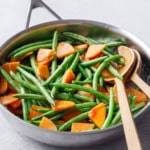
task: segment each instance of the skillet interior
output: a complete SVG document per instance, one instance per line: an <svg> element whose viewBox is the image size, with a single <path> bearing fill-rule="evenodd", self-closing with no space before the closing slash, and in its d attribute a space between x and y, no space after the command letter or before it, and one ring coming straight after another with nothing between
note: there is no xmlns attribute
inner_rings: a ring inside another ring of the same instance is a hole
<svg viewBox="0 0 150 150"><path fill-rule="evenodd" d="M149 59L150 59L149 49L138 39L129 33L118 28L107 24L98 22L83 20L66 20L62 21L58 21L50 22L38 25L30 28L19 33L7 41L2 47L0 54L0 58L1 62L5 61L6 57L9 53L11 51L25 44L34 42L35 41L43 40L51 38L53 32L56 28L60 33L65 31L69 31L81 34L85 36L88 36L95 39L99 39L107 37L113 38L124 39L127 41L128 46L136 49L141 52L143 63L142 70L141 74L143 79L148 83L150 83L150 69L146 69L150 67ZM0 105L1 110L7 119L9 119L17 130L27 136L41 142L53 145L70 147L75 146L88 146L100 144L112 140L116 137L123 135L122 127L121 125L110 128L105 130L89 132L79 133L71 134L73 133L62 132L48 131L44 129L39 128L33 125L29 124L18 118L14 115L9 112L4 106ZM139 122L140 118L146 113L149 106L149 102L145 107L136 117L136 122Z"/></svg>

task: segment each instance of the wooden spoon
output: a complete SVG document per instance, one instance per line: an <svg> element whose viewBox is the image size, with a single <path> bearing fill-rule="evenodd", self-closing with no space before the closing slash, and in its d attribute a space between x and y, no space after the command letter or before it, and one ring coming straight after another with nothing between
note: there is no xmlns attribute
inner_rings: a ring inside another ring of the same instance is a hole
<svg viewBox="0 0 150 150"><path fill-rule="evenodd" d="M138 135L133 119L129 105L125 90L125 87L123 81L122 81L117 78L111 76L103 79L108 82L112 82L112 79L116 84L117 90L119 102L120 109L123 126L125 135L128 148L128 150L140 150L142 149L140 141ZM123 56L125 60L125 64L119 71L124 77L125 79L130 75L133 70L135 66L135 59L136 59L135 55L133 51L127 47L123 46L120 46L118 49L119 54L120 54Z"/></svg>
<svg viewBox="0 0 150 150"><path fill-rule="evenodd" d="M131 78L130 76L131 81L132 81L147 95L150 99L150 87L147 83L143 81L141 77L139 75L141 69L142 63L141 57L138 51L137 50L133 50L136 56L137 62L136 67L133 73L132 74Z"/></svg>

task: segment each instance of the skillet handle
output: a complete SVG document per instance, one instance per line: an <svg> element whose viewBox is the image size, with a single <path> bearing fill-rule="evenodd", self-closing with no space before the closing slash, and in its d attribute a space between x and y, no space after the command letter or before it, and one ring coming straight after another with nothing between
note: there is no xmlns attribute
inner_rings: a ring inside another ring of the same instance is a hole
<svg viewBox="0 0 150 150"><path fill-rule="evenodd" d="M32 10L39 7L45 7L45 9L46 9L55 17L59 20L62 20L62 18L53 10L44 2L41 0L31 0L30 3L29 10L28 11L26 25L26 30L29 26L31 18Z"/></svg>

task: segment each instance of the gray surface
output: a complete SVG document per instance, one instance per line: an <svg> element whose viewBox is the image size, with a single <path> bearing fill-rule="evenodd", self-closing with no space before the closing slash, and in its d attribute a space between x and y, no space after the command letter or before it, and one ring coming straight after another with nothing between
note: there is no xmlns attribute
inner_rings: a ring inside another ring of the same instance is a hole
<svg viewBox="0 0 150 150"><path fill-rule="evenodd" d="M149 38L150 32L150 21L149 17L150 11L149 6L150 8L150 1L146 0L112 0L90 0L92 1L84 0L78 0L74 1L64 0L63 1L57 0L45 0L62 18L67 19L85 19L99 21L104 22L118 26L130 32L135 35L139 38L146 44L150 47L150 42ZM1 19L0 28L0 45L4 43L5 41L16 33L22 30L25 26L25 22L27 15L27 11L29 3L29 0L0 0L0 21ZM61 148L57 148L34 141L18 133L11 128L11 124L7 121L0 112L0 119L1 117L0 130L1 135L0 138L0 149L25 150L27 149L32 150L36 149L37 150L48 150L46 149L54 150L63 149ZM138 127L140 136L145 150L149 150L150 140L150 132L149 128L150 120L150 116L148 115L143 117L143 121L141 123ZM32 17L31 25L37 24L42 22L54 20L54 17L50 15L47 11L41 8L35 10L33 14L33 19ZM109 145L103 145L93 148L88 149L101 149L105 150L110 149L114 150L121 149L127 149L121 146L125 143L121 140L123 139L119 139L115 141L108 141Z"/></svg>

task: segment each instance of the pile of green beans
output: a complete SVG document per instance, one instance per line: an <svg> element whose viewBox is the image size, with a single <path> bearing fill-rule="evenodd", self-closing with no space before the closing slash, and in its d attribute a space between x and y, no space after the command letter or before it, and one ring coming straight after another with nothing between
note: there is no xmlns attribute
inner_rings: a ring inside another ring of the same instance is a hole
<svg viewBox="0 0 150 150"><path fill-rule="evenodd" d="M7 57L7 62L9 62L11 57L16 59L30 52L33 52L33 54L23 60L17 68L16 73L11 70L9 74L1 65L0 68L0 72L7 81L17 92L14 97L21 99L22 106L21 106L23 114L21 117L25 121L38 126L43 116L44 117L48 117L52 121L61 120L63 116L75 110L80 110L81 114L72 118L68 121L61 125L56 124L59 131L70 131L72 123L77 122L84 120L90 123L92 122L88 116L89 111L100 103L104 103L107 111L106 119L101 129L108 128L115 125L119 124L121 121L121 117L119 107L115 102L115 97L113 85L104 81L102 74L103 70L106 69L113 75L123 81L123 77L119 73L113 64L119 65L119 67L125 63L121 61L122 55L117 54L117 50L118 46L127 44L123 41L119 40L108 41L105 43L103 41L97 40L74 33L70 32L65 32L61 34L56 30L53 35L51 39L36 42L23 45L12 51ZM62 42L72 43L72 46L78 45L77 43L90 45L95 44L105 44L105 47L103 51L101 57L88 60L83 60L79 57L85 53L86 53L87 49L82 49L76 50L76 53L72 54L61 59L58 59L56 53L54 54L54 58L49 66L49 70L51 75L45 80L40 77L37 73L37 64L36 59L37 51L41 48L45 48L52 49L57 53L57 46L60 41L62 36L67 40ZM55 111L51 109L51 105L55 105L55 100L61 100L72 101L75 103L75 107L62 111ZM132 113L135 114L143 108L145 104L144 102L137 104L135 103L136 97L129 95L128 97L130 104ZM76 77L71 83L63 83L62 81L64 74L67 69L71 69L74 73ZM39 109L34 110L43 114L35 117L30 120L29 115L30 110L33 105L43 106L49 109ZM95 100L85 95L81 95L79 91L92 94L95 98ZM109 95L105 93L107 92L107 87L110 87ZM83 85L87 84L91 85L92 89ZM94 66L99 63L98 69ZM93 130L97 130L96 124ZM106 89L104 93L102 89Z"/></svg>

